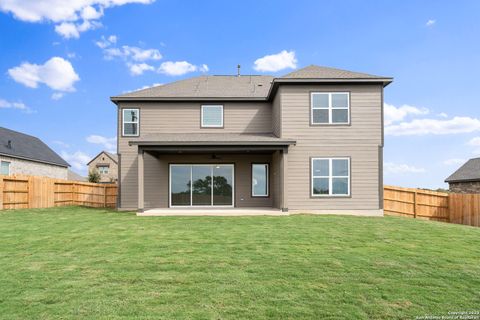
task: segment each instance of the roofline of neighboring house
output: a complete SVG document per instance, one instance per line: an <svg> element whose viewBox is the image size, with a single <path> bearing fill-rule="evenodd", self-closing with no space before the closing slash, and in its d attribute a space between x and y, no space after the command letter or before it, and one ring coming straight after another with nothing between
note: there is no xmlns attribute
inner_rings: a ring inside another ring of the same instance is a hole
<svg viewBox="0 0 480 320"><path fill-rule="evenodd" d="M94 157L87 163L87 166L92 162L99 156L103 153L104 153L113 161L117 164L118 164L117 160L116 160L109 155L108 153L103 150Z"/></svg>
<svg viewBox="0 0 480 320"><path fill-rule="evenodd" d="M66 168L71 167L71 165L67 163L67 166L66 166L62 164L46 161L36 159L25 157L14 155L4 153L0 153L1 156L9 157L9 158L25 160L35 162L53 165Z"/></svg>
<svg viewBox="0 0 480 320"><path fill-rule="evenodd" d="M114 96L110 97L110 100L115 103L123 101L268 101L272 99L272 96L276 89L280 84L295 83L297 84L302 83L318 83L327 84L350 83L358 84L365 83L377 83L382 84L384 88L392 82L393 82L393 78L389 77L383 78L365 78L343 79L329 79L307 78L274 78L266 97L130 97Z"/></svg>
<svg viewBox="0 0 480 320"><path fill-rule="evenodd" d="M468 182L480 182L480 179L478 178L474 179L459 179L451 180L447 179L443 181L447 183L451 183Z"/></svg>

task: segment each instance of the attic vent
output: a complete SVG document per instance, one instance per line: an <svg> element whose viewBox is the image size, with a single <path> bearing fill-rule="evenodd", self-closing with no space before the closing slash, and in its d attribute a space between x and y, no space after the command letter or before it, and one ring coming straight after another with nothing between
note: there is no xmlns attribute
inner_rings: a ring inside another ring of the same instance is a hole
<svg viewBox="0 0 480 320"><path fill-rule="evenodd" d="M8 140L7 144L7 148L10 149L12 149L12 141L10 140Z"/></svg>

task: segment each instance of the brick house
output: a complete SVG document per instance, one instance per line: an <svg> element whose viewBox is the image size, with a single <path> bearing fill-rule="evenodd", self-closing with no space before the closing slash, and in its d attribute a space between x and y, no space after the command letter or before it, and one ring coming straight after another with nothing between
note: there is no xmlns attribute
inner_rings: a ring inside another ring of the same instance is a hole
<svg viewBox="0 0 480 320"><path fill-rule="evenodd" d="M458 169L445 180L449 185L449 191L457 193L480 193L480 158L474 158L469 160Z"/></svg>

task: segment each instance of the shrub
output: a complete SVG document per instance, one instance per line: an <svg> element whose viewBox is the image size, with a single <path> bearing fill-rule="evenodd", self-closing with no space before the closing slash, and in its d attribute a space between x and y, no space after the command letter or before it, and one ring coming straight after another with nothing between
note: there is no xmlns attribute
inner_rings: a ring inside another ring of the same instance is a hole
<svg viewBox="0 0 480 320"><path fill-rule="evenodd" d="M99 182L101 178L99 172L95 169L90 171L89 172L88 177L88 181L92 183L97 183Z"/></svg>

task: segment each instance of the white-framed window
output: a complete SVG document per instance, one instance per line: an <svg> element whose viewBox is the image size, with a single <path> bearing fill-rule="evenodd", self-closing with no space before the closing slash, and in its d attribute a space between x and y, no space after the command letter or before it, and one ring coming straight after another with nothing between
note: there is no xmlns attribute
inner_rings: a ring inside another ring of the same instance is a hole
<svg viewBox="0 0 480 320"><path fill-rule="evenodd" d="M97 168L100 174L108 174L109 170L109 166L98 166Z"/></svg>
<svg viewBox="0 0 480 320"><path fill-rule="evenodd" d="M3 175L9 175L10 173L10 162L6 161L1 161L0 166L0 174Z"/></svg>
<svg viewBox="0 0 480 320"><path fill-rule="evenodd" d="M125 136L138 136L139 134L139 109L123 109L122 112L122 135Z"/></svg>
<svg viewBox="0 0 480 320"><path fill-rule="evenodd" d="M339 158L311 158L311 196L315 197L328 196L350 196L350 158L346 157Z"/></svg>
<svg viewBox="0 0 480 320"><path fill-rule="evenodd" d="M224 116L223 111L223 105L202 105L201 108L201 127L204 128L222 128L223 126L223 120Z"/></svg>
<svg viewBox="0 0 480 320"><path fill-rule="evenodd" d="M350 92L311 92L311 125L332 124L350 124Z"/></svg>
<svg viewBox="0 0 480 320"><path fill-rule="evenodd" d="M260 164L252 164L252 197L269 197L269 165L265 163Z"/></svg>

